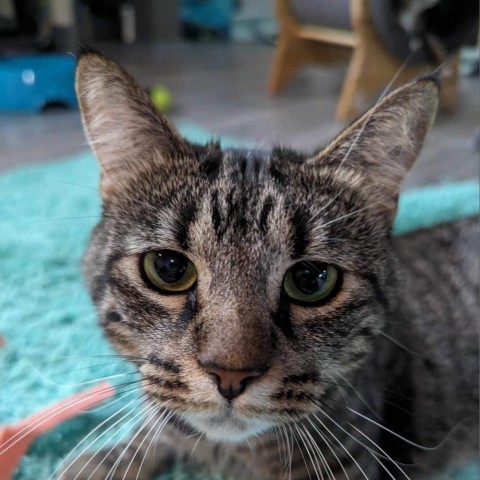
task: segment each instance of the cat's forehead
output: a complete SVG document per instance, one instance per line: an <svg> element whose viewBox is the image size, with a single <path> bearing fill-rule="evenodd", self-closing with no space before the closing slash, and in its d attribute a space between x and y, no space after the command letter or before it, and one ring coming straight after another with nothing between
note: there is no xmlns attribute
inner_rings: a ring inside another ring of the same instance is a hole
<svg viewBox="0 0 480 480"><path fill-rule="evenodd" d="M272 173L276 168L277 159L271 152L259 150L239 150L227 149L220 152L206 154L199 158L199 168L186 183L190 183L191 187L188 192L180 188L171 193L178 198L177 204L184 202L189 203L192 207L185 226L183 244L189 243L192 249L201 250L205 253L209 250L217 251L223 247L228 251L233 246L236 253L246 249L251 255L256 251L279 251L292 248L301 248L290 245L303 236L304 224L300 225L295 212L305 199L301 192L296 191L293 185L286 185L285 181L279 182ZM184 219L189 215L181 215ZM208 166L207 173L204 165Z"/></svg>
<svg viewBox="0 0 480 480"><path fill-rule="evenodd" d="M225 149L221 150L217 146L212 149L201 149L197 154L196 160L199 164L199 172L209 186L220 191L226 189L224 187L241 189L248 186L254 192L258 192L268 185L275 187L276 182L275 173L279 168L279 163L276 151L263 150L259 149ZM288 168L290 162L287 159L280 167L282 169ZM284 187L285 182L282 182Z"/></svg>
<svg viewBox="0 0 480 480"><path fill-rule="evenodd" d="M235 258L235 264L241 264L240 257L256 261L259 266L264 264L263 259L296 260L310 255L327 260L341 255L334 252L342 245L342 257L346 251L344 237L354 235L358 230L356 219L347 215L357 207L350 191L346 203L342 190L335 188L328 174L314 178L304 168L304 161L300 155L286 151L228 150L211 148L203 150L183 163L166 169L162 167L151 175L142 176L127 193L126 200L132 203L122 208L122 215L129 214L127 241L129 251L165 248L188 251L197 257L213 262L218 262L220 257ZM344 231L339 235L336 226ZM350 228L344 228L347 220Z"/></svg>

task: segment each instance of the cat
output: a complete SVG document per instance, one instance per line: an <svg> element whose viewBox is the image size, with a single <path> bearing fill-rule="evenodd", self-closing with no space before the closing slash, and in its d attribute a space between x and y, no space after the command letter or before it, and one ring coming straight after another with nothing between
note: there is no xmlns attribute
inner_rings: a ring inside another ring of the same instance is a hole
<svg viewBox="0 0 480 480"><path fill-rule="evenodd" d="M105 335L120 354L136 364L141 375L147 414L142 428L126 444L99 452L85 453L63 468L61 480L150 480L176 462L186 462L197 471L217 472L235 480L379 479L417 479L471 459L478 453L478 219L465 219L398 237L390 236L401 182L418 154L438 108L439 80L436 74L422 76L389 94L342 132L328 145L308 155L277 147L267 155L255 151L223 150L215 141L201 147L186 141L154 106L142 88L116 63L92 51L83 52L77 63L76 87L86 134L100 162L103 217L94 230L84 261L85 276Z"/></svg>

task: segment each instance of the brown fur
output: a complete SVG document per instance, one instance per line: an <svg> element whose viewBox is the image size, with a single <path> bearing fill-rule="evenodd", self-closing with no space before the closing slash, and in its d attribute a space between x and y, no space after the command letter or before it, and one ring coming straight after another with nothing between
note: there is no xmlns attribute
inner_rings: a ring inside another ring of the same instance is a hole
<svg viewBox="0 0 480 480"><path fill-rule="evenodd" d="M464 406L450 415L447 402L429 413L429 422L422 421L433 391L417 387L443 377L446 397L459 386L448 368L422 369L411 356L411 344L428 358L438 358L433 344L426 353L419 338L408 335L428 312L414 288L430 274L416 270L415 258L390 236L401 181L414 162L432 122L438 102L438 82L434 76L420 78L387 96L322 150L309 156L276 148L266 159L254 152L222 151L218 145L197 146L187 143L154 108L147 96L119 66L99 55L89 52L78 61L77 88L85 129L102 167L103 220L95 229L85 260L86 277L107 337L122 354L135 356L153 406L170 414L167 431L155 441L163 453L155 459L147 453L144 431L125 453L133 462L121 461L114 478L135 478L145 455L145 461L139 478L147 479L176 460L188 460L210 471L222 471L236 478L262 480L290 478L379 478L386 468L397 479L403 469L413 476L444 465L432 452L412 445L436 445L463 420L474 433L478 421L471 421L479 394L472 377L465 378ZM282 286L285 272L299 261L325 262L341 271L341 285L335 295L323 304L308 307L288 299ZM173 250L182 253L197 267L197 284L187 292L168 296L148 286L140 267L144 253L154 250ZM470 238L462 246L466 252L452 260L451 275L472 255L471 236L477 224L467 223L420 234L409 242L428 242L448 260L458 231ZM263 374L250 378L244 392L230 402L220 395L215 379L205 364L234 372L258 371ZM472 324L476 305L473 294L478 275L465 286L468 302L459 306L459 323ZM446 337L456 335L443 311L436 307L441 296L433 297L435 317ZM476 369L473 345L468 359L461 350L448 352L460 367L463 359ZM86 460L81 459L61 476L65 479L74 479ZM104 479L113 462L108 460L93 474L93 479ZM383 422L410 443L390 434L372 421ZM87 478L101 455L77 477ZM449 445L459 453L460 441ZM131 455L139 447L139 461ZM118 449L108 459L118 459ZM415 375L422 370L421 382Z"/></svg>

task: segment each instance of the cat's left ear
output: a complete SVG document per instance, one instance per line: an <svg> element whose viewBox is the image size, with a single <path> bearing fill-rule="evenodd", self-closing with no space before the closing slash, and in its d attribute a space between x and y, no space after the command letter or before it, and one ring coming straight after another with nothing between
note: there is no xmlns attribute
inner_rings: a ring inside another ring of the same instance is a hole
<svg viewBox="0 0 480 480"><path fill-rule="evenodd" d="M162 114L154 106L145 90L138 85L133 78L117 64L100 54L87 50L79 55L76 73L76 89L85 130L90 143L97 156L101 166L101 193L104 200L109 200L121 193L124 182L147 164L156 161L165 162L188 154L189 150L188 144Z"/></svg>
<svg viewBox="0 0 480 480"><path fill-rule="evenodd" d="M341 181L353 177L357 186L367 189L373 204L387 213L392 220L396 212L397 200L401 182L413 164L422 147L426 135L433 122L438 105L439 93L439 82L438 73L416 79L391 93L369 110L345 130L328 146L306 162L305 166L326 167Z"/></svg>

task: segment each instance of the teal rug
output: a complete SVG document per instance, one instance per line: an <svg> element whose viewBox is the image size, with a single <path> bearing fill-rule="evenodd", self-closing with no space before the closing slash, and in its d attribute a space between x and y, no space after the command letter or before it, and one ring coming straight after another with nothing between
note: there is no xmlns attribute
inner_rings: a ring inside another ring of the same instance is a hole
<svg viewBox="0 0 480 480"><path fill-rule="evenodd" d="M79 261L87 243L90 231L99 218L100 206L97 193L98 167L92 153L83 153L61 161L19 169L0 176L0 269L2 281L0 292L0 333L6 340L5 348L0 348L0 423L12 423L74 392L85 389L107 376L116 385L134 380L135 375L129 365L110 358L97 358L112 353L96 324L94 312L80 275ZM474 181L459 184L438 186L407 192L401 197L398 217L395 223L394 233L399 234L452 219L479 214L479 187ZM131 400L135 406L136 392L125 387L117 399L66 423L38 440L28 452L15 476L15 480L47 480L60 462L91 429ZM449 472L445 480L478 480L480 476L479 466L472 465L460 471ZM162 476L162 480L205 480L205 478L179 467ZM185 123L180 129L191 140L203 143L210 137L209 133ZM230 139L222 139L225 147L248 146ZM99 447L108 438L102 437L92 447ZM128 433L126 427L116 438ZM75 453L87 446L87 441Z"/></svg>

